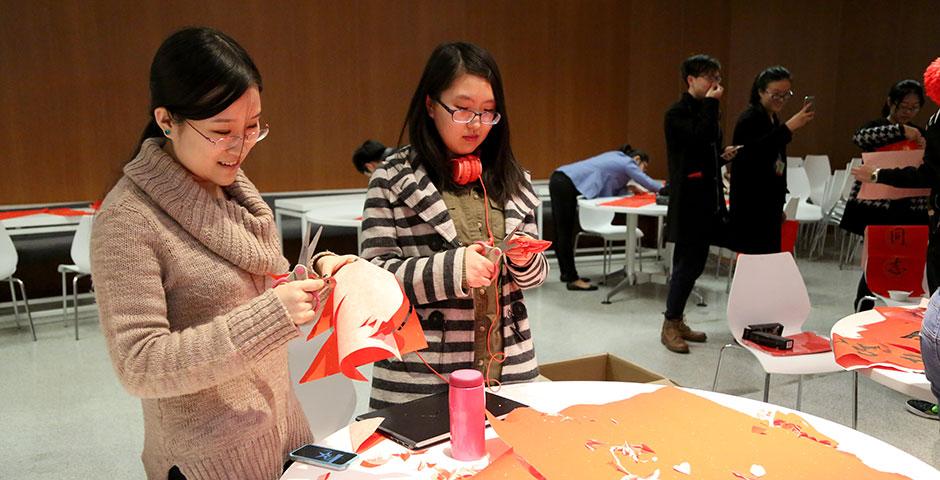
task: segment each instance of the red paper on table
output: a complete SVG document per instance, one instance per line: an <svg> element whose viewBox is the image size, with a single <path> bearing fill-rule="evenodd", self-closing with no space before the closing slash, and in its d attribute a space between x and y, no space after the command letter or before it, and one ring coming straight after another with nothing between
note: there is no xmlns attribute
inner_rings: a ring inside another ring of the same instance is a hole
<svg viewBox="0 0 940 480"><path fill-rule="evenodd" d="M357 367L393 357L401 361L401 355L426 348L427 343L417 315L394 275L386 270L366 261L361 260L345 265L334 275L335 285L325 304L323 313L309 335L308 340L331 329L333 330L299 383L306 382L338 373L342 373L351 379L365 381L365 377L358 371Z"/></svg>
<svg viewBox="0 0 940 480"><path fill-rule="evenodd" d="M0 220L5 220L41 214L49 214L61 216L79 216L90 215L94 213L82 210L78 210L69 208L43 208L39 209L19 210L0 212Z"/></svg>
<svg viewBox="0 0 940 480"><path fill-rule="evenodd" d="M527 407L514 410L503 421L488 415L491 424L499 437L513 448L514 453L543 476L550 479L735 479L810 479L837 478L879 480L908 478L900 475L882 472L871 468L854 455L837 449L837 442L823 435L797 414L776 414L772 417L756 418L677 388L664 387L652 392L636 395L628 399L601 405L575 405L555 414L545 414Z"/></svg>
<svg viewBox="0 0 940 480"><path fill-rule="evenodd" d="M812 354L827 352L832 350L830 340L813 332L800 332L802 333L786 336L785 338L793 339L793 348L789 350L784 350L766 346L755 343L749 340L743 340L747 345L774 356L790 356Z"/></svg>
<svg viewBox="0 0 940 480"><path fill-rule="evenodd" d="M877 307L876 310L884 316L885 320L861 326L858 338L845 337L837 334L833 335L832 343L836 362L848 370L876 367L918 373L924 373L924 366L920 348L920 334L925 308Z"/></svg>
<svg viewBox="0 0 940 480"><path fill-rule="evenodd" d="M599 206L627 207L634 208L641 207L655 203L656 197L656 193L645 193L625 197L599 204Z"/></svg>
<svg viewBox="0 0 940 480"><path fill-rule="evenodd" d="M866 152L862 153L863 164L878 168L889 168L917 167L923 164L924 150L895 150L880 152ZM929 195L929 189L909 188L896 188L884 184L868 183L862 183L858 196L860 200L896 199L925 196Z"/></svg>

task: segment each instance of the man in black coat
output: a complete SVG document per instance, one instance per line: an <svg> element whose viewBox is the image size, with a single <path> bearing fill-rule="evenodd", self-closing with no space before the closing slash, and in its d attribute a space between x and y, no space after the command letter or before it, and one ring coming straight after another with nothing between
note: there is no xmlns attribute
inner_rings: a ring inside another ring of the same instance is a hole
<svg viewBox="0 0 940 480"><path fill-rule="evenodd" d="M728 146L719 158L722 136L719 121L719 101L724 90L720 83L720 63L708 55L695 55L686 59L681 66L681 75L688 88L681 99L666 111L664 124L670 183L669 206L667 216L667 240L675 243L673 265L661 338L662 343L672 352L689 353L687 341L703 342L707 339L704 332L693 331L684 321L684 308L697 279L703 271L708 256L710 243L714 243L727 217L720 175L721 158L728 160L734 157L735 149Z"/></svg>

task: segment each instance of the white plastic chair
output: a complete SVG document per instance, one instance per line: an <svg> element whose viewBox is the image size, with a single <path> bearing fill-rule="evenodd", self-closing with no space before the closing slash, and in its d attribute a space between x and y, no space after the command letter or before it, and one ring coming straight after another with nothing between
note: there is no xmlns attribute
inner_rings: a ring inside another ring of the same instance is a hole
<svg viewBox="0 0 940 480"><path fill-rule="evenodd" d="M299 385L300 380L327 339L330 334L322 334L307 343L306 338L314 322L301 327L301 335L288 343L288 355L291 384L306 416L315 439L319 440L348 425L356 407L356 393L352 380L342 374L338 374Z"/></svg>
<svg viewBox="0 0 940 480"><path fill-rule="evenodd" d="M830 180L832 173L829 157L826 155L806 155L804 163L804 169L807 175L810 187L810 198L815 205L822 205L824 201L826 188Z"/></svg>
<svg viewBox="0 0 940 480"><path fill-rule="evenodd" d="M607 208L597 206L597 201L578 198L578 209L579 221L582 231L576 234L574 245L576 251L579 238L583 235L601 237L604 243L603 252L603 266L605 284L608 276L608 264L612 255L612 242L627 240L626 228L622 225L612 225L615 212ZM637 227L636 236L638 245L643 236L643 232ZM642 262L639 268L642 272Z"/></svg>
<svg viewBox="0 0 940 480"><path fill-rule="evenodd" d="M739 255L728 300L727 313L728 325L735 342L721 347L712 388L715 391L724 350L730 347L744 348L755 357L765 372L763 401L768 402L771 374L790 374L799 376L796 410L801 409L802 375L843 371L835 361L832 352L790 356L772 356L744 343L742 337L746 325L762 323L781 323L784 327L783 336L801 333L811 308L806 287L794 259L788 252L767 255Z"/></svg>
<svg viewBox="0 0 940 480"><path fill-rule="evenodd" d="M70 265L60 264L57 269L61 275L62 287L62 298L63 320L67 322L67 298L68 294L66 284L67 274L73 274L72 287L75 339L79 340L78 321L78 300L77 283L81 278L91 275L90 254L90 244L94 215L85 215L80 219L71 247L71 258L74 263Z"/></svg>
<svg viewBox="0 0 940 480"><path fill-rule="evenodd" d="M11 299L14 312L14 319L19 329L19 305L14 285L18 285L22 297L25 310L28 319L33 340L37 340L34 324L29 307L28 299L26 295L24 283L20 279L13 276L16 270L18 262L18 254L12 240L0 221L0 281L6 281L9 283Z"/></svg>
<svg viewBox="0 0 940 480"><path fill-rule="evenodd" d="M845 202L842 197L842 193L849 178L851 177L846 170L837 170L833 174L827 186L825 196L821 205L821 209L823 216L822 220L818 223L813 238L810 253L811 258L818 248L821 255L824 253L827 234L830 226L838 227L841 221Z"/></svg>
<svg viewBox="0 0 940 480"><path fill-rule="evenodd" d="M804 159L802 157L794 156L787 156L787 168L798 168L802 167L804 163Z"/></svg>

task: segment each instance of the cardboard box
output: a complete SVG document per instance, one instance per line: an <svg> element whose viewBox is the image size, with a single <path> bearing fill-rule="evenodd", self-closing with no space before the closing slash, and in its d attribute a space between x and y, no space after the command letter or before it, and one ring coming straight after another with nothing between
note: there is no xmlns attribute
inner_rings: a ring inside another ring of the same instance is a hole
<svg viewBox="0 0 940 480"><path fill-rule="evenodd" d="M559 381L613 381L643 383L651 383L676 386L676 384L663 376L614 355L606 353L539 365L540 374L550 380Z"/></svg>

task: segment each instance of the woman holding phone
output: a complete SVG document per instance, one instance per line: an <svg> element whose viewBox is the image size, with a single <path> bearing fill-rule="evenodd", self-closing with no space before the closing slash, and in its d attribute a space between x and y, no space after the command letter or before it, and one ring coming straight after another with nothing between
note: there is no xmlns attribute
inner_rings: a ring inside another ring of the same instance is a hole
<svg viewBox="0 0 940 480"><path fill-rule="evenodd" d="M406 354L401 361L380 361L374 365L370 407L381 408L447 390L447 383L434 372L445 375L459 369L473 368L482 371L487 381L515 382L532 380L539 375L522 290L540 285L549 272L544 254L509 252L499 257L482 244L501 240L508 234L537 237L537 227L533 213L538 201L527 174L516 161L509 142L509 122L500 73L490 52L469 43L449 43L438 46L430 56L409 107L401 135L407 130L410 144L386 159L372 174L365 206L362 236L362 257L394 273L420 316L429 347L418 354Z"/></svg>
<svg viewBox="0 0 940 480"><path fill-rule="evenodd" d="M128 392L141 399L145 434L142 459L148 479L278 478L290 450L313 440L308 423L290 384L286 343L300 334L297 326L315 319L314 294L325 285L321 279L308 279L270 287L269 275L286 271L288 265L281 252L274 214L240 168L250 152L269 132L261 117L261 75L244 49L224 33L208 28L187 28L168 37L155 53L150 72L151 118L142 135L135 156L124 166L123 176L106 196L96 219L91 243L91 262L102 329L116 374ZM313 258L317 272L332 272L354 258L326 255Z"/></svg>
<svg viewBox="0 0 940 480"><path fill-rule="evenodd" d="M780 121L778 116L789 99L793 96L790 71L781 66L774 66L766 69L756 76L752 86L748 107L738 118L733 135L733 143L741 148L736 157L731 163L730 202L730 214L732 226L732 246L737 252L751 254L780 253L784 203L787 191L786 180L786 146L792 139L793 133L814 119L815 113L812 103L806 101L802 108L785 123Z"/></svg>

